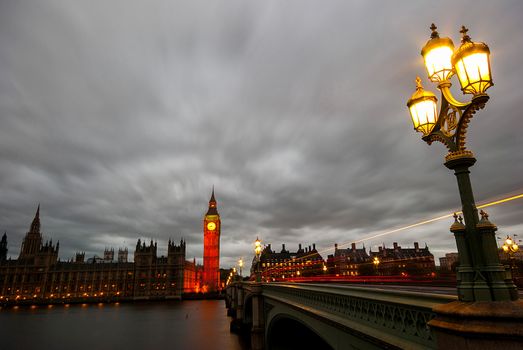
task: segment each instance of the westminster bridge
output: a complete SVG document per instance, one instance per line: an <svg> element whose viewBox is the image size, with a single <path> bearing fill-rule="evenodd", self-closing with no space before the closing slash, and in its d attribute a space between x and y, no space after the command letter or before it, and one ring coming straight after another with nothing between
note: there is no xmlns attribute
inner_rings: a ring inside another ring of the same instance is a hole
<svg viewBox="0 0 523 350"><path fill-rule="evenodd" d="M250 336L252 349L459 349L520 349L523 342L523 315L520 307L514 308L514 302L496 303L496 317L492 318L492 312L485 312L486 304L470 303L465 311L449 312L449 306L459 303L457 297L451 295L331 284L238 282L231 283L226 290L226 303L228 315L232 317L231 330Z"/></svg>

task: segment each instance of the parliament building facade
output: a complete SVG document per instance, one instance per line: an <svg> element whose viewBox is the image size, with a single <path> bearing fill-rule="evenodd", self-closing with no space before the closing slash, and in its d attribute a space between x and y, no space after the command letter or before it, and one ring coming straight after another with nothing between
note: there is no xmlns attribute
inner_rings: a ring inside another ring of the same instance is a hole
<svg viewBox="0 0 523 350"><path fill-rule="evenodd" d="M182 239L178 245L169 240L168 245L167 256L157 256L157 243L151 241L147 243L138 239L134 253L134 262L127 262L127 249L119 249L116 262L114 259L114 250L105 249L104 258L91 258L85 261L85 253L77 253L74 260L63 262L58 259L59 243L53 244L52 240L44 242L40 229L39 207L29 230L23 240L19 257L15 260L7 259L8 246L6 233L0 241L0 304L19 303L38 303L106 301L165 299L180 299L183 293L198 292L201 273L194 261L185 261L186 243Z"/></svg>

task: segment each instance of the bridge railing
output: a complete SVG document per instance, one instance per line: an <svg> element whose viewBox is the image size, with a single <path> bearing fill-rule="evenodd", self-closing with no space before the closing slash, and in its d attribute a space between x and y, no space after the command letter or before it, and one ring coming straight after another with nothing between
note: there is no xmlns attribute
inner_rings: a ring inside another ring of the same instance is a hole
<svg viewBox="0 0 523 350"><path fill-rule="evenodd" d="M308 312L312 312L330 322L362 334L370 335L380 342L402 348L436 348L436 341L433 333L427 324L436 315L432 310L435 306L448 303L457 300L455 296L446 295L350 286L312 284L282 283L270 283L262 285L262 293L264 298L273 299Z"/></svg>

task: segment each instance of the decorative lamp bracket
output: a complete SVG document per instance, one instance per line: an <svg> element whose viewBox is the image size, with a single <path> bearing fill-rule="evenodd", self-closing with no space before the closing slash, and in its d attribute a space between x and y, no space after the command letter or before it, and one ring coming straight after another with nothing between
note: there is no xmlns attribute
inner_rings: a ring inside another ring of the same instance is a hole
<svg viewBox="0 0 523 350"><path fill-rule="evenodd" d="M435 126L431 133L421 138L430 145L433 141L438 141L444 144L448 148L449 152L448 156L457 154L472 153L466 150L466 140L468 124L477 111L484 108L490 96L483 94L476 96L468 103L458 102L452 95L450 90L451 82L445 81L437 85L441 92L441 106L439 115Z"/></svg>

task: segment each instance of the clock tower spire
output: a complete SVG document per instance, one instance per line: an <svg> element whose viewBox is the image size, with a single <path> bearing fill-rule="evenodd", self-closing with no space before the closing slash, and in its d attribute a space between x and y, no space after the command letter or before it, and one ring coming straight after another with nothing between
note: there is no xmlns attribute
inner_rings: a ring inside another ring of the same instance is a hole
<svg viewBox="0 0 523 350"><path fill-rule="evenodd" d="M219 253L221 226L220 216L217 210L217 204L213 187L211 197L209 201L209 205L208 210L204 217L204 233L203 276L203 285L204 291L218 291L220 286L219 273Z"/></svg>

